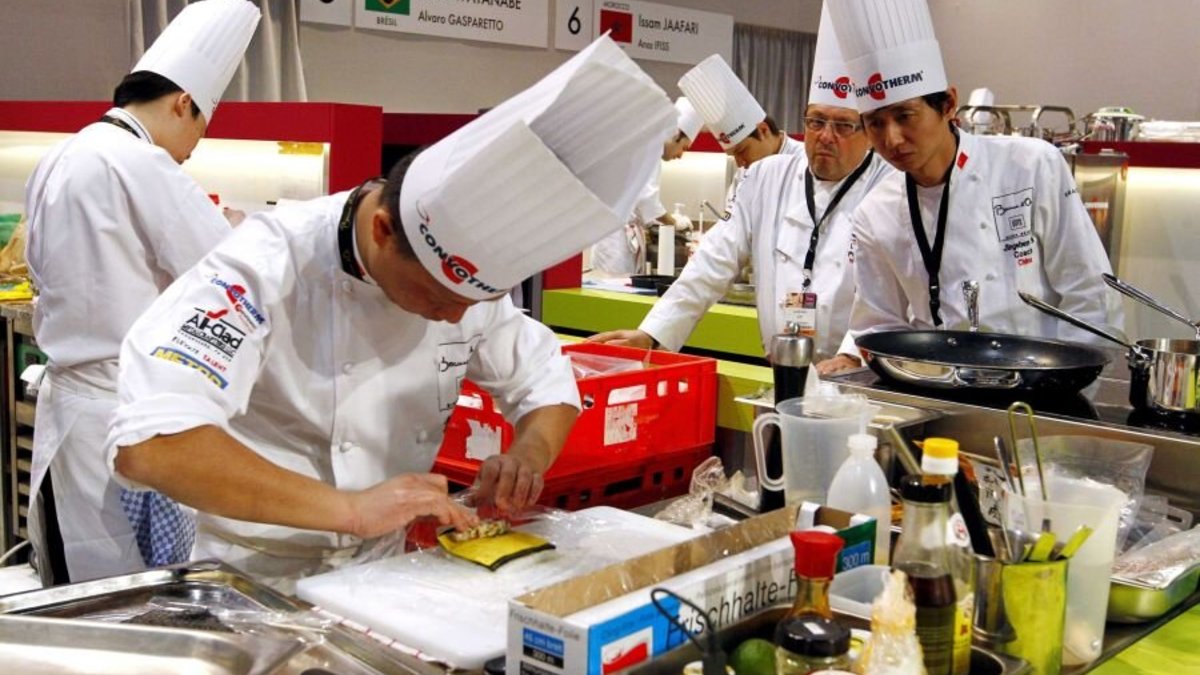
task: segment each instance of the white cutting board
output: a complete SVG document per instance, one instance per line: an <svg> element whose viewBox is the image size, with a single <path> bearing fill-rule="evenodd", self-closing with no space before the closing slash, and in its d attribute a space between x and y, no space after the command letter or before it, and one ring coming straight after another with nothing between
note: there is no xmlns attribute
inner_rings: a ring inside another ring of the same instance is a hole
<svg viewBox="0 0 1200 675"><path fill-rule="evenodd" d="M509 598L698 536L700 532L611 507L600 506L573 512L555 512L552 516L515 528L547 538L559 548L512 561L494 572L477 565L449 557L443 550L431 550L394 557L303 579L297 583L296 595L452 666L465 669L481 669L485 661L505 653Z"/></svg>

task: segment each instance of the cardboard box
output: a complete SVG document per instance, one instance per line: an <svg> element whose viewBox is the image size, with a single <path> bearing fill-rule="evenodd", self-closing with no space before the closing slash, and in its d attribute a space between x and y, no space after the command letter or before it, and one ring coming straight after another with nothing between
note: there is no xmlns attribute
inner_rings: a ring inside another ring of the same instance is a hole
<svg viewBox="0 0 1200 675"><path fill-rule="evenodd" d="M522 675L604 675L642 663L685 642L684 628L692 632L707 620L718 630L774 605L791 602L795 595L794 554L788 534L795 526L799 508L789 507L746 520L734 526L517 597L510 602L505 672ZM659 596L661 605L678 618L678 624L662 614L651 601L651 589L663 586L704 609L705 617L668 596ZM832 517L850 518L850 514L822 508Z"/></svg>

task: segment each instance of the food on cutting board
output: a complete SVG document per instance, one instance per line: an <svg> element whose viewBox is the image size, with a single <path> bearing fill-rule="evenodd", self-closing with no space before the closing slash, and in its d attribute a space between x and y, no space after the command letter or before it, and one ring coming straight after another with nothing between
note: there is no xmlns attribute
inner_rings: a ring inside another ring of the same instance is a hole
<svg viewBox="0 0 1200 675"><path fill-rule="evenodd" d="M519 558L539 552L554 549L554 545L545 539L529 533L510 530L509 522L501 520L485 520L475 527L459 532L449 530L438 535L438 542L450 555L482 566L493 572L505 564Z"/></svg>
<svg viewBox="0 0 1200 675"><path fill-rule="evenodd" d="M457 531L453 531L448 534L452 541L458 543L462 543L470 540L496 536L510 532L510 527L508 521L502 520L483 520L476 526L465 530Z"/></svg>

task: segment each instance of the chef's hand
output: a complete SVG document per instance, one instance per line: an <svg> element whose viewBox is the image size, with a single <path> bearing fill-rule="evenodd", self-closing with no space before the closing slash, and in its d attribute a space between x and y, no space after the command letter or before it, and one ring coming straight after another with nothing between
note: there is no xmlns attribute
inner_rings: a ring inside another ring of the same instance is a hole
<svg viewBox="0 0 1200 675"><path fill-rule="evenodd" d="M541 470L530 460L519 454L514 454L510 452L489 457L481 466L478 476L476 493L482 504L494 504L501 513L512 513L520 511L535 504L542 491L544 484Z"/></svg>
<svg viewBox="0 0 1200 675"><path fill-rule="evenodd" d="M378 537L405 527L415 519L426 516L434 517L441 525L451 525L458 530L468 529L478 524L478 519L474 513L465 507L452 501L449 496L446 478L439 474L400 474L365 490L349 493L349 501L351 510L350 533L365 539Z"/></svg>
<svg viewBox="0 0 1200 675"><path fill-rule="evenodd" d="M861 362L858 358L845 354L838 354L837 356L817 363L816 367L819 375L826 375L852 369L861 367Z"/></svg>
<svg viewBox="0 0 1200 675"><path fill-rule="evenodd" d="M646 349L650 349L654 343L653 337L641 330L617 330L599 333L587 338L586 342L602 343Z"/></svg>
<svg viewBox="0 0 1200 675"><path fill-rule="evenodd" d="M232 227L236 227L242 223L246 216L245 212L237 209L225 207L222 211L223 215Z"/></svg>

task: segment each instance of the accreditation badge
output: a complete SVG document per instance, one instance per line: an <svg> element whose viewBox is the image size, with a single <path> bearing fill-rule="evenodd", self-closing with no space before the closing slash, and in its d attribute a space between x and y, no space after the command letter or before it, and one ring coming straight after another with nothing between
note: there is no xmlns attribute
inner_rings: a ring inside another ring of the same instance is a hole
<svg viewBox="0 0 1200 675"><path fill-rule="evenodd" d="M817 293L808 291L789 291L782 302L783 318L786 326L796 326L800 335L815 337L816 333Z"/></svg>

